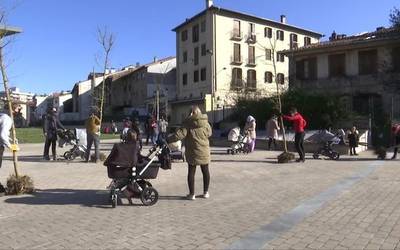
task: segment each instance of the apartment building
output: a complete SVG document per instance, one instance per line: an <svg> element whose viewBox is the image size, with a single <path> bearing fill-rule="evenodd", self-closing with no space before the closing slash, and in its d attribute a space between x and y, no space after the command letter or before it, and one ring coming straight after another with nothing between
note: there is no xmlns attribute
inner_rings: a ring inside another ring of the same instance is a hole
<svg viewBox="0 0 400 250"><path fill-rule="evenodd" d="M206 1L206 9L173 29L176 33L177 69L177 99L173 102L174 114L172 118L172 123L180 123L187 115L190 106L196 104L208 113L212 122L218 122L222 120L229 114L229 110L234 106L237 99L241 96L252 98L271 96L276 94L276 86L274 82L278 82L281 90L285 91L288 87L289 66L287 57L279 51L305 46L318 42L322 35L318 33L288 24L284 15L279 22L239 12L221 8L212 5L212 1Z"/></svg>
<svg viewBox="0 0 400 250"><path fill-rule="evenodd" d="M155 113L155 106L160 107L160 113L164 114L168 111L169 101L176 98L176 57L169 57L161 59L155 58L150 64L138 65L134 68L122 71L107 77L105 87L105 116L129 115L135 112L141 115L146 115L150 113ZM96 96L100 96L102 84L101 82L95 89ZM154 105L158 89L159 105Z"/></svg>
<svg viewBox="0 0 400 250"><path fill-rule="evenodd" d="M334 32L328 41L314 44L301 48L289 50L285 52L290 58L290 71L292 76L290 88L301 89L309 92L326 94L339 96L346 105L348 109L366 117L383 112L389 115L396 120L400 120L400 29L379 27L376 31L350 36L340 35Z"/></svg>

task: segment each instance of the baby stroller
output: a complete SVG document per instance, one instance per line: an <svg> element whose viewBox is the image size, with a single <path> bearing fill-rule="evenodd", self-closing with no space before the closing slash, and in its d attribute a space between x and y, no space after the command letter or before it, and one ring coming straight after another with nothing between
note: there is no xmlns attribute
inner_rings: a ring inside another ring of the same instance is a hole
<svg viewBox="0 0 400 250"><path fill-rule="evenodd" d="M167 169L171 169L171 163L170 152L167 144L161 142L151 148L149 154L146 156L141 156L139 152L139 145L136 143L123 143L115 144L110 154L104 163L107 168L108 176L112 181L109 186L110 192L110 201L114 209L117 205L120 193L126 190L133 195L133 198L139 198L144 206L153 206L158 200L158 192L148 180L157 178L159 168Z"/></svg>
<svg viewBox="0 0 400 250"><path fill-rule="evenodd" d="M182 141L179 141L169 144L170 152L171 150L171 158L174 160L182 160L184 162L186 161L184 147L182 145Z"/></svg>
<svg viewBox="0 0 400 250"><path fill-rule="evenodd" d="M328 157L333 160L338 160L340 156L340 155L337 151L333 150L333 145L335 145L339 144L341 140L338 136L331 133L326 130L323 130L309 137L307 140L308 141L316 143L321 144L321 145L315 153L314 151L313 157L314 159L318 159L321 155L327 157Z"/></svg>
<svg viewBox="0 0 400 250"><path fill-rule="evenodd" d="M250 150L247 143L246 142L247 136L243 134L240 133L240 128L238 127L231 129L228 135L228 141L234 142L233 143L231 146L231 148L227 149L227 153L233 155L239 153L243 153L247 154L251 151Z"/></svg>
<svg viewBox="0 0 400 250"><path fill-rule="evenodd" d="M87 141L84 139L86 136L86 131L83 129L75 129L75 131L67 129L68 130L58 130L57 132L59 139L59 146L62 147L67 144L73 146L70 150L65 152L63 156L66 160L70 161L75 159L77 157L81 157L84 161L86 153L87 150L86 145L81 144L80 142L83 141Z"/></svg>

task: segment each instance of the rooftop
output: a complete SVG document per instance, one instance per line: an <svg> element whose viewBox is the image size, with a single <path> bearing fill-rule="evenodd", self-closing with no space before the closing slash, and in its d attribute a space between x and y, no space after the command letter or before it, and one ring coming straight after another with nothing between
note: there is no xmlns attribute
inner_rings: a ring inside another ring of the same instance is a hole
<svg viewBox="0 0 400 250"><path fill-rule="evenodd" d="M14 27L10 26L0 25L0 37L4 37L12 35L19 33L23 32L21 31L23 30L17 27Z"/></svg>
<svg viewBox="0 0 400 250"><path fill-rule="evenodd" d="M180 28L191 22L199 17L203 15L208 11L213 11L218 12L222 14L228 14L238 16L249 19L252 19L256 21L264 23L267 25L271 25L284 28L285 29L290 29L303 32L320 38L324 35L323 34L310 30L306 29L280 22L269 19L263 18L249 14L241 12L226 9L215 6L211 6L211 7L205 10L190 18L186 19L186 21L174 28L173 31L177 32Z"/></svg>
<svg viewBox="0 0 400 250"><path fill-rule="evenodd" d="M294 49L283 51L287 53L291 53L310 52L316 50L341 47L343 46L356 45L368 43L372 42L387 41L400 42L400 28L379 28L375 31L349 36L341 35L337 36L334 32L329 41L325 41Z"/></svg>

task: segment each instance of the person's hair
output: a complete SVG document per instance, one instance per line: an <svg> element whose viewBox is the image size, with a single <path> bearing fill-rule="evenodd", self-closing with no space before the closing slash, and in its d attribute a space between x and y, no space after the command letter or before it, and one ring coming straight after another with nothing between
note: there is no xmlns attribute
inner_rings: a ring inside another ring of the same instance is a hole
<svg viewBox="0 0 400 250"><path fill-rule="evenodd" d="M297 108L295 107L291 107L290 110L291 113L296 113L297 112Z"/></svg>
<svg viewBox="0 0 400 250"><path fill-rule="evenodd" d="M191 111L192 115L201 114L202 114L201 110L200 109L197 105L193 105L195 106L192 106Z"/></svg>
<svg viewBox="0 0 400 250"><path fill-rule="evenodd" d="M137 134L134 130L130 130L128 131L126 136L127 140L128 143L132 142L136 142L137 140Z"/></svg>

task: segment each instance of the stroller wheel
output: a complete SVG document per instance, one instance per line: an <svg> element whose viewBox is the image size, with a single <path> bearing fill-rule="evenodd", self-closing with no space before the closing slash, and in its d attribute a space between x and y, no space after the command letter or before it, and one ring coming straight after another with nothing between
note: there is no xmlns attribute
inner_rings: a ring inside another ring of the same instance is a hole
<svg viewBox="0 0 400 250"><path fill-rule="evenodd" d="M113 208L116 208L117 206L118 201L118 197L116 191L117 190L112 190L110 196L111 203Z"/></svg>
<svg viewBox="0 0 400 250"><path fill-rule="evenodd" d="M72 152L68 151L63 154L65 155L63 155L66 160L73 160L75 158Z"/></svg>
<svg viewBox="0 0 400 250"><path fill-rule="evenodd" d="M313 158L315 159L319 159L319 155L317 154L313 154Z"/></svg>
<svg viewBox="0 0 400 250"><path fill-rule="evenodd" d="M340 156L340 154L336 152L332 152L330 156L331 159L334 160L338 160Z"/></svg>
<svg viewBox="0 0 400 250"><path fill-rule="evenodd" d="M140 197L140 198L142 202L145 206L151 206L158 202L158 194L157 190L152 187L147 187L141 192Z"/></svg>

